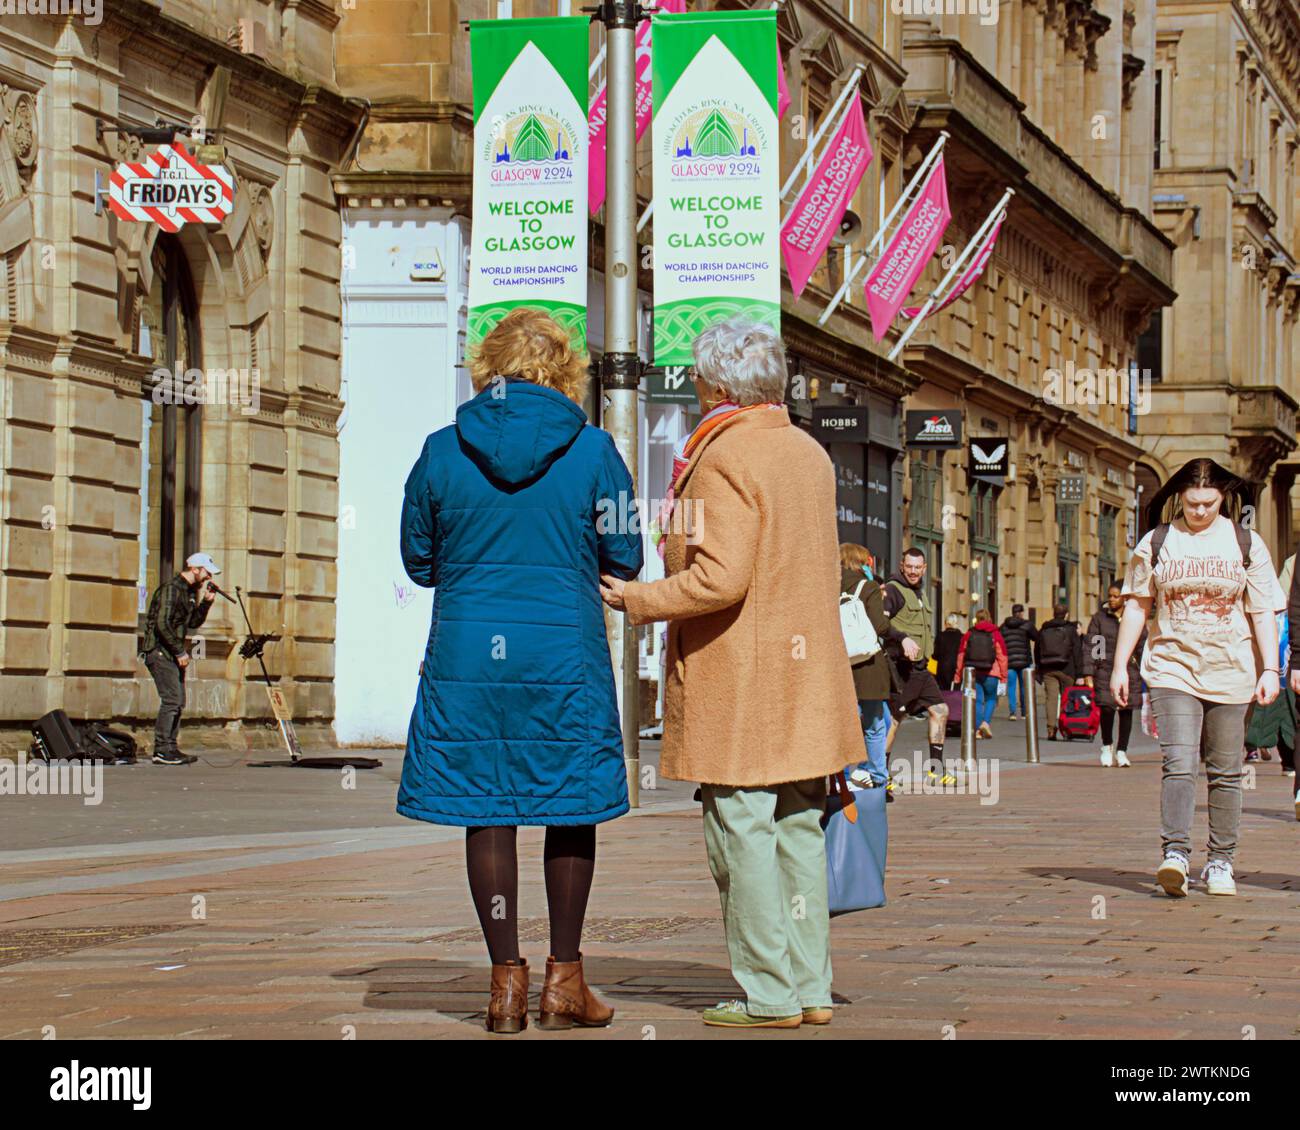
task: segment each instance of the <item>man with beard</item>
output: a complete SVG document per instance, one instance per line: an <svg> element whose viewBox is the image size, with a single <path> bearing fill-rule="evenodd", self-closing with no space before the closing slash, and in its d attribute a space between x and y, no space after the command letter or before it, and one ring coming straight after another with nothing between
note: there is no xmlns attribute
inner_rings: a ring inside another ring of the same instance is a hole
<svg viewBox="0 0 1300 1130"><path fill-rule="evenodd" d="M942 784L955 784L956 778L942 768L944 742L949 711L935 678L927 667L935 647L935 623L931 599L925 581L927 560L923 551L913 546L904 553L900 569L892 575L884 588L884 608L895 630L903 634L902 642L889 641L888 647L896 665L901 689L893 709L898 720L922 708L927 714L930 759L941 764L938 773L931 766L926 775L932 779L942 777Z"/></svg>

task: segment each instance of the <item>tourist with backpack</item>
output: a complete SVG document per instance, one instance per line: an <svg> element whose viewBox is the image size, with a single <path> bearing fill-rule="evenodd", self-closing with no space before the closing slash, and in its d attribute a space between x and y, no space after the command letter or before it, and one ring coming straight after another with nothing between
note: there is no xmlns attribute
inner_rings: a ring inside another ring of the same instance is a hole
<svg viewBox="0 0 1300 1130"><path fill-rule="evenodd" d="M866 547L850 543L840 544L841 580L841 615L863 729L867 759L851 769L848 775L852 785L859 788L887 787L889 783L886 750L891 721L889 701L895 690L896 678L883 644L886 639L899 640L901 636L884 611L881 585L875 577L876 560ZM887 793L887 802L894 799L892 790Z"/></svg>
<svg viewBox="0 0 1300 1130"><path fill-rule="evenodd" d="M1132 730L1133 706L1118 707L1110 690L1110 678L1113 668L1123 603L1122 586L1113 582L1108 589L1106 602L1092 618L1085 633L1083 644L1082 679L1085 684L1093 688L1100 711L1100 727L1102 742L1100 761L1103 767L1130 767L1127 749ZM1140 660L1146 637L1145 629L1129 661L1129 682L1132 689L1140 685ZM1118 735L1114 730L1118 718Z"/></svg>
<svg viewBox="0 0 1300 1130"><path fill-rule="evenodd" d="M1039 630L1039 638L1034 647L1039 680L1044 684L1047 709L1047 740L1055 740L1057 736L1060 705L1063 692L1074 683L1080 667L1080 628L1078 622L1068 619L1068 605L1058 602L1053 607L1053 617L1044 623Z"/></svg>
<svg viewBox="0 0 1300 1130"><path fill-rule="evenodd" d="M998 697L998 683L1007 677L1008 669L1007 649L1001 633L993 623L987 610L979 609L974 614L972 627L963 638L957 661L957 677L959 684L966 665L973 669L976 694L976 738L992 738L991 721Z"/></svg>
<svg viewBox="0 0 1300 1130"><path fill-rule="evenodd" d="M1024 709L1021 703L1024 696L1033 692L1033 688L1028 685L1024 673L1033 660L1033 645L1039 640L1039 633L1031 621L1022 616L1025 610L1022 604L1013 604L1011 615L1004 620L999 630L1006 646L1008 661L1007 697L1009 705L1010 719L1014 721L1022 718Z"/></svg>
<svg viewBox="0 0 1300 1130"><path fill-rule="evenodd" d="M1268 706L1279 694L1278 640L1275 613L1286 605L1264 540L1228 516L1252 501L1248 485L1210 459L1196 459L1185 465L1155 494L1146 514L1153 527L1140 541L1129 564L1122 593L1125 600L1110 681L1111 694L1119 707L1130 705L1129 661L1152 612L1155 616L1141 662L1163 754L1161 798L1162 860L1155 879L1170 897L1187 896L1197 776L1202 753L1207 767L1209 827L1208 861L1201 875L1211 895L1235 895L1233 868L1240 820L1245 715L1250 702ZM1172 511L1165 521L1166 503Z"/></svg>

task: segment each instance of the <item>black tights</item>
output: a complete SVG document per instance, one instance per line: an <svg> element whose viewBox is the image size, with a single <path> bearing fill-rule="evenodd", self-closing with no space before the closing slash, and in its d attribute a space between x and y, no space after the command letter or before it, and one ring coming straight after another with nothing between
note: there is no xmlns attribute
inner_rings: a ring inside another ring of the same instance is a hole
<svg viewBox="0 0 1300 1130"><path fill-rule="evenodd" d="M519 960L518 925L518 876L515 826L467 827L466 844L467 871L472 896L493 964ZM593 877L596 838L594 825L546 827L544 854L544 872L550 922L551 954L558 962L578 961L588 897Z"/></svg>
<svg viewBox="0 0 1300 1130"><path fill-rule="evenodd" d="M1118 709L1112 706L1100 706L1100 723L1102 744L1109 747L1112 743L1113 725L1117 713L1119 718L1119 728L1117 750L1126 752L1131 735L1133 716L1133 709Z"/></svg>

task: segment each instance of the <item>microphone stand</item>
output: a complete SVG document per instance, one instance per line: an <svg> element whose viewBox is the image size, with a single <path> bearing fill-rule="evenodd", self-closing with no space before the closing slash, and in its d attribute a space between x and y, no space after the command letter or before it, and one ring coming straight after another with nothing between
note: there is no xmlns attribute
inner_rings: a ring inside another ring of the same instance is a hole
<svg viewBox="0 0 1300 1130"><path fill-rule="evenodd" d="M282 718L277 707L277 694L263 658L264 648L272 635L255 633L244 602L241 588L236 585L236 594L248 631L248 637L240 648L240 654L244 659L257 658L282 736L290 754L290 760L249 762L249 767L292 767L338 769L348 767L365 769L382 767L382 760L366 757L302 757L291 718Z"/></svg>

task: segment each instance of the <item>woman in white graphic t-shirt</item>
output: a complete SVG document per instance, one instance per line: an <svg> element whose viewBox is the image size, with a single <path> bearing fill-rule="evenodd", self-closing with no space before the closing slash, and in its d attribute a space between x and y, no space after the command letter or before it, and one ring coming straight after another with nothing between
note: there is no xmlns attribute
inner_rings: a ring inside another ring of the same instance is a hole
<svg viewBox="0 0 1300 1130"><path fill-rule="evenodd" d="M1121 708L1129 702L1128 661L1149 618L1154 614L1141 665L1156 720L1163 757L1161 807L1163 859L1155 877L1165 892L1174 897L1187 896L1198 763L1204 745L1209 802L1208 862L1201 875L1211 895L1236 894L1232 865L1240 823L1245 720L1249 703L1269 704L1280 694L1275 612L1286 605L1264 540L1225 515L1225 509L1241 512L1250 497L1247 485L1211 459L1196 459L1185 465L1155 495L1146 513L1157 524L1168 502L1174 515L1142 538L1132 555L1123 587L1125 601L1112 669L1111 691Z"/></svg>

